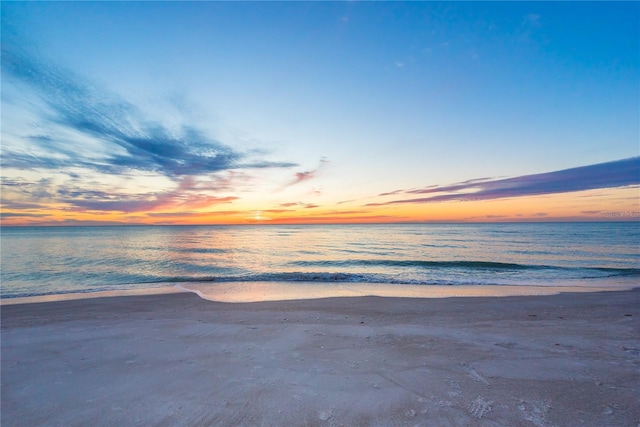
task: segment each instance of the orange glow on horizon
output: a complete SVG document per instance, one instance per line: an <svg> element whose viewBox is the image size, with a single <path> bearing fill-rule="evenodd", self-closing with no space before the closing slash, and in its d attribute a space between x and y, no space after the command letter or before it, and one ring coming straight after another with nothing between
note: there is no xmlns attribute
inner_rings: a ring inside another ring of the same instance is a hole
<svg viewBox="0 0 640 427"><path fill-rule="evenodd" d="M187 211L151 211L131 213L112 211L75 211L62 204L51 205L48 209L3 212L2 226L41 225L73 225L112 224L133 225L138 224L163 225L230 224L315 224L370 223L435 222L498 222L523 221L640 221L638 205L638 187L628 187L605 190L591 190L582 192L478 201L453 201L438 203L404 203L376 206L368 206L362 203L353 202L348 205L321 206L310 208L300 207L249 209L243 206L233 210L233 203L223 205L228 209L208 211L199 206Z"/></svg>

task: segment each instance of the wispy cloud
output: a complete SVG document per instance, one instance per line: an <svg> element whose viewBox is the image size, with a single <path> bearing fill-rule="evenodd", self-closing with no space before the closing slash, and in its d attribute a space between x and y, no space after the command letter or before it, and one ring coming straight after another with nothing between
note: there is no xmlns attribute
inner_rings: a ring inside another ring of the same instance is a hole
<svg viewBox="0 0 640 427"><path fill-rule="evenodd" d="M82 199L65 201L79 208L77 211L114 211L126 213L141 212L149 211L162 208L177 208L184 206L191 208L204 208L223 203L230 203L239 198L235 197L190 197L182 200L174 194L169 193L159 195L154 197L144 196L120 196L117 200L113 200L114 196L110 194L105 194L102 198L94 200Z"/></svg>
<svg viewBox="0 0 640 427"><path fill-rule="evenodd" d="M66 210L74 212L82 212L91 211L95 213L111 211L126 213L149 211L164 208L200 209L235 201L239 197L231 196L225 196L221 197L211 196L209 192L212 188L209 183L202 183L193 177L183 177L174 189L156 192L132 194L132 193L91 182L83 183L79 180L69 182L62 184L54 184L50 178L43 178L36 182L31 182L18 179L7 179L1 184L9 186L3 194L1 206L5 210L30 210L46 208L46 203L53 200L66 206ZM85 188L94 184L94 189ZM33 203L37 200L43 203Z"/></svg>
<svg viewBox="0 0 640 427"><path fill-rule="evenodd" d="M444 186L428 187L416 190L397 191L385 194L394 195L404 194L408 195L421 194L428 194L428 197L401 199L378 203L371 203L366 206L374 206L409 203L429 203L451 201L461 201L484 200L574 192L595 189L620 187L640 184L640 157L635 157L615 161L538 174L526 175L517 177L502 179L481 178Z"/></svg>
<svg viewBox="0 0 640 427"><path fill-rule="evenodd" d="M151 118L138 106L68 69L58 66L11 43L2 43L2 83L12 90L31 95L27 105L20 104L20 98L3 95L3 106L27 107L36 124L29 128L20 129L21 134L9 134L3 129L1 165L5 171L13 171L2 176L2 209L26 210L42 208L43 204L59 203L73 212L91 211L95 214L108 211L131 213L165 209L200 209L237 200L231 192L249 188L252 178L246 170L254 168L292 168L296 163L266 161L267 149L240 151L209 136L189 119L192 107L182 98L172 104L174 108L185 108L183 119L187 122L179 128ZM137 185L134 191L107 185L112 176L121 182L145 177L147 183L154 179L151 185ZM24 174L15 171L37 171L38 178L26 179ZM157 182L162 182L171 188L157 190Z"/></svg>
<svg viewBox="0 0 640 427"><path fill-rule="evenodd" d="M49 216L47 214L29 213L20 213L6 212L2 212L4 213L0 213L0 219L5 218L11 218L15 217L19 218L28 217L33 217L37 218Z"/></svg>
<svg viewBox="0 0 640 427"><path fill-rule="evenodd" d="M115 211L127 213L150 211L162 208L177 208L184 207L190 209L206 208L215 205L230 203L239 198L233 196L219 197L214 197L207 194L192 192L197 186L194 177L185 177L175 190L153 194L134 195L97 191L89 192L81 191L76 194L62 192L62 201L83 210L98 211ZM72 196L65 199L65 195Z"/></svg>
<svg viewBox="0 0 640 427"><path fill-rule="evenodd" d="M316 177L318 172L325 164L329 163L329 159L328 161L325 157L321 158L318 166L314 170L300 172L296 172L293 181L289 182L285 187L287 187L298 184L304 181L307 181Z"/></svg>
<svg viewBox="0 0 640 427"><path fill-rule="evenodd" d="M172 178L188 175L196 175L242 168L289 167L296 165L288 162L272 162L251 158L251 153L240 152L225 144L209 137L196 126L188 124L177 130L170 129L161 122L150 120L139 108L117 95L101 88L69 70L53 65L18 48L2 45L2 68L5 75L33 90L46 105L49 110L39 112L42 122L90 137L111 147L100 161L75 154L73 146L66 141L45 135L33 135L29 142L46 150L50 155L35 155L17 151L10 152L4 149L3 166L25 169L37 168L56 169L72 166L86 167L102 173L115 174L130 170L154 172Z"/></svg>
<svg viewBox="0 0 640 427"><path fill-rule="evenodd" d="M286 202L288 203L283 203L278 206L282 207L286 207L284 208L291 207L300 207L306 209L315 208L319 207L319 205L311 203L295 202Z"/></svg>
<svg viewBox="0 0 640 427"><path fill-rule="evenodd" d="M379 196L387 196L391 195L400 194L404 193L406 190L393 190L395 191L387 192L379 194Z"/></svg>

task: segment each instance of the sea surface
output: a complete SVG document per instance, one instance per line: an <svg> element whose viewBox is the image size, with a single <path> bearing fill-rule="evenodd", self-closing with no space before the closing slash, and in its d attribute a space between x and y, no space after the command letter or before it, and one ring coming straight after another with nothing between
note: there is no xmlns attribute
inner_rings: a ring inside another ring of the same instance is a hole
<svg viewBox="0 0 640 427"><path fill-rule="evenodd" d="M219 283L245 281L281 282L346 282L405 284L420 286L439 285L601 286L640 285L640 222L619 223L547 223L457 224L183 226L57 227L5 227L0 230L1 252L0 295L4 298L14 297L157 287L169 284L198 281Z"/></svg>

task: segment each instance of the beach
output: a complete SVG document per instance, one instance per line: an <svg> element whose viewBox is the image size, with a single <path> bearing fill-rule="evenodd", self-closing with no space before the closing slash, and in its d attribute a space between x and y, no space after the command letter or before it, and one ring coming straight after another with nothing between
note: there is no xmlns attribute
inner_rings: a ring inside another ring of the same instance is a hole
<svg viewBox="0 0 640 427"><path fill-rule="evenodd" d="M157 425L274 426L505 426L637 426L640 422L640 289L621 291L494 297L414 298L363 296L240 303L207 301L192 293L122 296L2 306L1 362L2 400L1 422L3 426Z"/></svg>

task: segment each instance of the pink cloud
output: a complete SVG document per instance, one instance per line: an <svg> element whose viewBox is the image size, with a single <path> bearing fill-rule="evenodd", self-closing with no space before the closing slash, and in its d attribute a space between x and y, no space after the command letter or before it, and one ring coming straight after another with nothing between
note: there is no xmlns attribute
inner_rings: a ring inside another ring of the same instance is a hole
<svg viewBox="0 0 640 427"><path fill-rule="evenodd" d="M287 184L285 187L287 187L298 184L304 181L307 181L311 179L315 178L318 172L325 164L330 162L325 158L321 158L318 166L314 170L300 172L296 172L294 176L294 180Z"/></svg>

